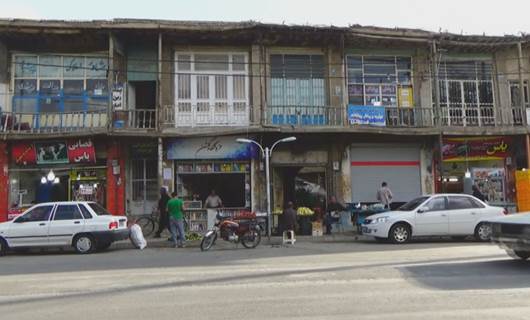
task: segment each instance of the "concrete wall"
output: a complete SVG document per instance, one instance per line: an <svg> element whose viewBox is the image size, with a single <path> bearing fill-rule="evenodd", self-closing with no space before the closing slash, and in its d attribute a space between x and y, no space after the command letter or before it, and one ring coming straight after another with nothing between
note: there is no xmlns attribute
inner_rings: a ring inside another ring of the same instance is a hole
<svg viewBox="0 0 530 320"><path fill-rule="evenodd" d="M8 93L9 83L9 76L8 72L9 68L9 56L7 48L1 41L0 43L0 110L7 111L11 110L10 105L10 101Z"/></svg>

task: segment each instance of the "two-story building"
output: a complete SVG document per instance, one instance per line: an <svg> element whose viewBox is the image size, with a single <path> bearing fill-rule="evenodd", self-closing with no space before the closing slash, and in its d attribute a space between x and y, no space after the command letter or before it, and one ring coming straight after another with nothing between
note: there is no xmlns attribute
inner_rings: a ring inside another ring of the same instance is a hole
<svg viewBox="0 0 530 320"><path fill-rule="evenodd" d="M296 136L297 141L278 145L271 156L273 208L281 208L286 201L293 201L299 206L319 207L331 194L346 202L375 202L375 192L383 180L389 183L395 194L395 202L404 202L419 194L446 191L468 193L472 183L478 183L494 202L513 203L515 199L515 170L528 167L528 119L529 39L524 37L465 36L416 30L352 26L348 28L276 25L251 22L231 23L116 19L109 21L56 21L0 20L0 217L0 221L7 218L6 212L13 212L32 203L53 200L89 199L101 202L114 214L149 214L156 204L159 187L166 186L184 198L205 198L215 188L226 207L265 210L264 166L260 152L251 145L237 143L236 138L250 138L268 146L283 137Z"/></svg>

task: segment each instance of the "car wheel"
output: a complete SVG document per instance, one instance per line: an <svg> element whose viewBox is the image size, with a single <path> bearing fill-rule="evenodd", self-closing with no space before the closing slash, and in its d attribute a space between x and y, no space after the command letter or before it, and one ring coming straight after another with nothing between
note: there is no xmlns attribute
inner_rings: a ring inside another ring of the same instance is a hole
<svg viewBox="0 0 530 320"><path fill-rule="evenodd" d="M389 238L391 242L397 244L401 244L405 243L409 241L411 237L411 228L407 225L403 223L399 223L392 226L389 232Z"/></svg>
<svg viewBox="0 0 530 320"><path fill-rule="evenodd" d="M519 258L523 260L528 260L526 259L530 258L530 252L528 251L526 251L514 250L513 253L514 254Z"/></svg>
<svg viewBox="0 0 530 320"><path fill-rule="evenodd" d="M2 256L6 254L8 247L7 243L4 239L0 238L0 256Z"/></svg>
<svg viewBox="0 0 530 320"><path fill-rule="evenodd" d="M475 237L477 241L481 241L483 242L490 241L492 232L491 224L482 222L484 223L478 224L475 230Z"/></svg>
<svg viewBox="0 0 530 320"><path fill-rule="evenodd" d="M80 235L76 236L73 242L74 249L75 249L77 253L82 254L86 254L90 253L94 250L95 246L95 242L93 237L92 236L87 234L82 234L84 235Z"/></svg>

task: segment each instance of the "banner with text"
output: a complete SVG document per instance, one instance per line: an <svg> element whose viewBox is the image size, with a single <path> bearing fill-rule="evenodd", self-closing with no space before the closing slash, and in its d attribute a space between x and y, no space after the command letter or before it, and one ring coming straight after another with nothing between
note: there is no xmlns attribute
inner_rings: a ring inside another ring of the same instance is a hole
<svg viewBox="0 0 530 320"><path fill-rule="evenodd" d="M381 126L386 126L385 113L385 107L368 106L354 105L348 105L348 120L351 125L360 125Z"/></svg>
<svg viewBox="0 0 530 320"><path fill-rule="evenodd" d="M11 155L13 160L17 165L40 164L92 163L96 163L95 148L91 139L72 139L64 141L50 141L30 143L18 143L13 145Z"/></svg>

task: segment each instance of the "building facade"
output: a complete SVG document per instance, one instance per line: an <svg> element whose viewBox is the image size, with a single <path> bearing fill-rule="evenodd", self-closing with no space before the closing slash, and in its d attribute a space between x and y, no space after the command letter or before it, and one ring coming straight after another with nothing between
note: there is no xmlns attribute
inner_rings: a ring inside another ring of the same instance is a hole
<svg viewBox="0 0 530 320"><path fill-rule="evenodd" d="M466 36L405 29L390 29L356 26L347 28L275 25L255 23L184 22L118 19L110 21L67 22L61 21L0 20L0 222L35 202L82 199L102 202L113 214L145 214L153 211L162 185L186 199L203 199L215 189L227 208L265 210L265 172L261 152L252 146L237 143L236 138L250 138L270 147L278 139L296 135L296 142L276 146L271 161L273 209L282 208L287 201L294 201L297 206L322 207L331 194L348 203L374 203L377 188L384 180L393 188L396 203L405 202L422 193L447 192L469 192L473 183L480 186L492 202L515 207L518 194L515 172L530 167L528 154L530 39L523 37Z"/></svg>

